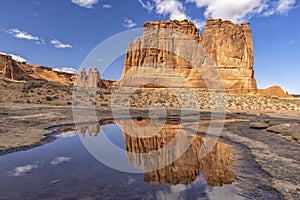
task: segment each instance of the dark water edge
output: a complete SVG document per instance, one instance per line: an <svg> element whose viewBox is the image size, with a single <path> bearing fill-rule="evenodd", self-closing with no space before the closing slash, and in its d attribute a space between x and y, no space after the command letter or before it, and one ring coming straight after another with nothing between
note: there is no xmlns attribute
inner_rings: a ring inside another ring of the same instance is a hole
<svg viewBox="0 0 300 200"><path fill-rule="evenodd" d="M240 195L247 199L262 199L271 200L269 199L275 200L284 199L284 196L277 190L271 186L271 182L272 176L262 169L260 165L255 161L254 156L249 153L251 149L244 145L240 143L235 142L221 136L220 140L226 143L233 145L236 152L235 157L233 169L238 176L238 180L236 186L241 189Z"/></svg>

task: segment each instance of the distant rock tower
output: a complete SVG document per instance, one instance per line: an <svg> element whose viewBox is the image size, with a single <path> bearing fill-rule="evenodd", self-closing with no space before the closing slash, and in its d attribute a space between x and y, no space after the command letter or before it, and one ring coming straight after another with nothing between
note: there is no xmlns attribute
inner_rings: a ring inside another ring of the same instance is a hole
<svg viewBox="0 0 300 200"><path fill-rule="evenodd" d="M90 67L88 70L88 74L86 74L86 71L84 67L80 72L79 76L76 81L75 80L74 86L78 87L93 88L97 88L101 83L100 74L97 68L96 67L93 71Z"/></svg>

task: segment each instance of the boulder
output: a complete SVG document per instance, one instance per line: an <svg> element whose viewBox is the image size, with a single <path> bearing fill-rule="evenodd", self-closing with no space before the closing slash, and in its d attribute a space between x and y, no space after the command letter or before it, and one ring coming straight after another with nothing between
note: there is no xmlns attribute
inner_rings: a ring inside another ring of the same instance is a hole
<svg viewBox="0 0 300 200"><path fill-rule="evenodd" d="M257 129L265 129L271 126L270 125L270 124L266 122L262 121L258 121L256 122L251 122L250 124L250 128Z"/></svg>

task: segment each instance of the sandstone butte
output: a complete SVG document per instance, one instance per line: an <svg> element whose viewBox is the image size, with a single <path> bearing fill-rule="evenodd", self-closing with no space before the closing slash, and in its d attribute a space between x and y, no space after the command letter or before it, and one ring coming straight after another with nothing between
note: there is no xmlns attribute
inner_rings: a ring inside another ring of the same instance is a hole
<svg viewBox="0 0 300 200"><path fill-rule="evenodd" d="M190 87L202 90L214 89L214 83L222 82L225 90L229 93L243 94L248 93L266 96L275 96L280 98L291 97L280 88L261 90L257 88L253 67L254 61L254 56L251 31L248 23L239 24L235 24L227 20L215 19L210 18L206 23L203 34L200 34L199 29L191 22L187 20L180 21L172 20L145 23L143 36L136 39L129 44L126 54L123 72L120 83L124 86L129 87L168 87L175 88ZM98 71L89 69L87 74L84 68L79 75L62 72L53 71L52 68L34 65L15 61L9 56L0 54L0 74L2 74L7 78L18 81L42 80L59 83L65 85L74 85L80 87L92 87L109 88L116 84L115 81L102 80ZM218 77L214 72L218 71ZM217 70L211 71L212 67Z"/></svg>
<svg viewBox="0 0 300 200"><path fill-rule="evenodd" d="M251 33L249 23L239 24L234 24L229 21L225 21L210 18L206 24L202 35L192 22L185 20L181 21L173 20L154 22L146 22L144 25L144 32L141 38L136 39L130 43L127 51L123 76L130 80L134 80L138 82L137 84L143 85L148 75L153 76L148 79L156 80L165 75L168 83L167 87L179 87L184 84L178 84L178 79L184 79L188 81L189 85L195 88L206 89L214 89L206 84L208 79L211 81L222 81L226 92L241 93L257 92L257 87L253 69L254 58ZM208 69L214 67L218 70L220 77L212 77L205 78ZM174 72L174 77L164 73L166 67L172 68ZM129 74L135 77L128 77L127 72L131 71L134 67L134 73ZM206 70L199 71L195 69L195 65ZM125 85L134 86L126 82ZM156 73L151 73L154 69ZM137 69L142 67L143 70Z"/></svg>

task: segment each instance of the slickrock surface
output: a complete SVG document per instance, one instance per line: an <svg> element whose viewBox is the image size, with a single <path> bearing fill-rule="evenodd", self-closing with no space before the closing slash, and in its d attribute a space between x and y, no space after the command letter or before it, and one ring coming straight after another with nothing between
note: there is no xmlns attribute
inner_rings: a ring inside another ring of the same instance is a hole
<svg viewBox="0 0 300 200"><path fill-rule="evenodd" d="M157 85L162 84L166 87L174 88L187 87L186 80L190 87L205 89L213 89L207 83L208 81L217 82L221 79L226 91L236 93L245 93L257 91L256 81L254 77L253 64L254 60L253 55L252 38L249 25L248 23L239 25L226 21L213 19L209 19L206 24L203 35L199 35L199 30L195 27L193 23L186 20L181 21L171 20L159 22L146 22L144 25L144 32L142 37L135 40L130 43L127 51L124 70L123 77L133 68L134 73L128 75L125 85L132 87L147 84L146 80L157 81ZM214 65L221 76L219 77L212 73L211 69ZM203 68L200 72L195 69L195 64L197 68ZM171 68L173 73L165 68ZM163 76L167 81L161 81Z"/></svg>

